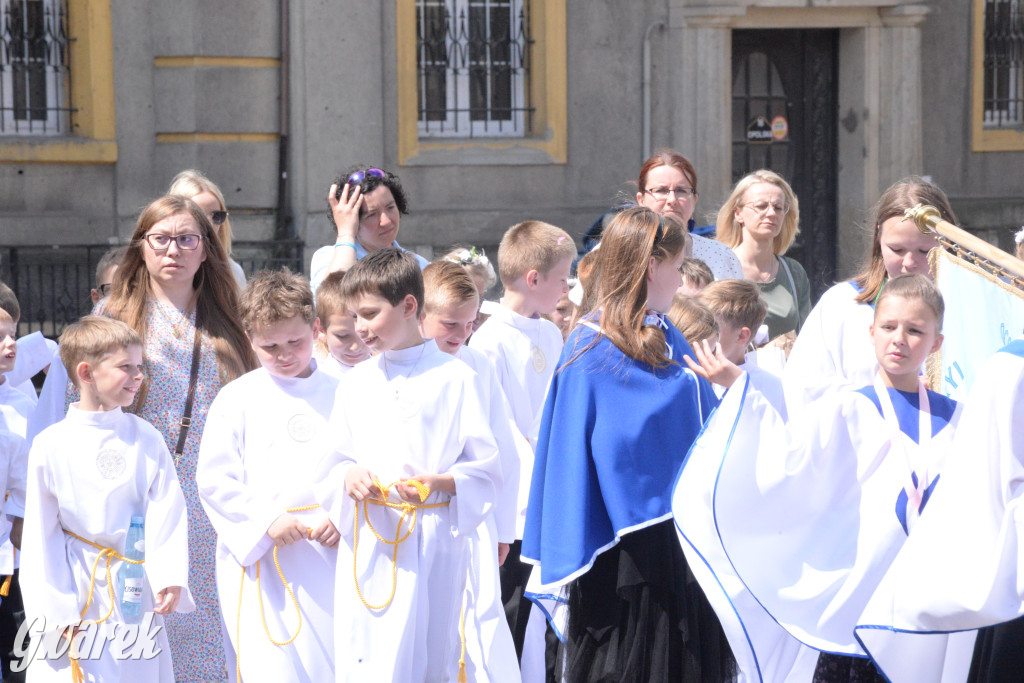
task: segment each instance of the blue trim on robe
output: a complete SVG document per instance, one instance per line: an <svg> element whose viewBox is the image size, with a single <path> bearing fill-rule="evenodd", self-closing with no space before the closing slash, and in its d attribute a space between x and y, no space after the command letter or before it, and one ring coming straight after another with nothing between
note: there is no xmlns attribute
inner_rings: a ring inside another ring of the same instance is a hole
<svg viewBox="0 0 1024 683"><path fill-rule="evenodd" d="M891 388L887 388L901 431L915 442L919 444L919 397L917 392L906 392ZM952 399L929 390L928 395L932 417L931 424L933 438L946 427L956 410L958 403ZM907 522L907 511L908 497L906 491L901 488L895 504L895 513L905 533L910 534ZM856 390L873 402L880 415L884 418L879 400L873 385ZM936 476L923 493L920 512L923 512L941 476ZM912 481L917 484L917 473L912 473Z"/></svg>
<svg viewBox="0 0 1024 683"><path fill-rule="evenodd" d="M672 489L682 461L718 401L709 383L678 363L656 370L625 355L604 336L567 367L565 363L594 340L597 333L585 324L575 327L566 342L545 403L535 459L521 556L540 565L542 584L559 584L583 574L593 563L598 554L614 546L622 535L667 519L672 515ZM673 325L664 332L677 360L694 352Z"/></svg>
<svg viewBox="0 0 1024 683"><path fill-rule="evenodd" d="M999 351L1000 352L1008 353L1020 357L1024 358L1024 339L1016 339L1008 344Z"/></svg>

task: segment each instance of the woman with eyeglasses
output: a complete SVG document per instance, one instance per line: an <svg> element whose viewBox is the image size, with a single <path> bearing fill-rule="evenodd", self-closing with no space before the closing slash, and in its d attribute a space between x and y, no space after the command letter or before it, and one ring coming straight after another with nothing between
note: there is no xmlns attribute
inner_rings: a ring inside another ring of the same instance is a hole
<svg viewBox="0 0 1024 683"><path fill-rule="evenodd" d="M798 261L784 255L793 242L798 232L799 210L798 201L789 184L778 174L769 170L760 170L748 174L739 181L719 211L717 221L717 236L722 243L731 248L738 258L743 270L743 278L757 284L768 306L766 321L769 339L791 332L799 332L811 309L810 283L805 271Z"/></svg>
<svg viewBox="0 0 1024 683"><path fill-rule="evenodd" d="M179 173L172 181L168 194L180 195L193 200L204 212L214 228L216 236L220 239L228 258L228 265L240 291L246 287L246 278L242 267L232 259L232 233L226 204L222 193L216 185L199 170L189 169Z"/></svg>
<svg viewBox="0 0 1024 683"><path fill-rule="evenodd" d="M715 240L694 233L695 222L692 218L698 197L696 170L686 158L673 150L660 149L643 163L638 180L637 203L663 216L673 216L686 226L692 237L692 258L701 260L707 264L717 280L726 279L743 279L743 272L739 262L731 250Z"/></svg>
<svg viewBox="0 0 1024 683"><path fill-rule="evenodd" d="M310 266L310 280L314 293L327 273L349 269L359 259L382 248L392 246L402 249L397 240L401 214L408 214L408 202L405 192L397 175L378 168L355 167L334 181L329 190L328 203L331 210L331 220L337 231L335 244L322 247L313 254ZM429 263L425 258L410 251L422 269Z"/></svg>
<svg viewBox="0 0 1024 683"><path fill-rule="evenodd" d="M198 609L193 613L172 615L165 619L177 681L225 681L234 667L222 636L222 620L215 579L216 535L199 502L195 475L199 447L209 407L222 385L259 366L237 315L238 288L230 272L225 248L216 236L204 210L190 199L168 194L143 209L121 265L115 273L111 295L100 313L122 320L139 332L144 342L145 378L131 410L154 425L162 434L174 458L177 475L185 497L189 522L190 588ZM182 425L191 394L190 427Z"/></svg>

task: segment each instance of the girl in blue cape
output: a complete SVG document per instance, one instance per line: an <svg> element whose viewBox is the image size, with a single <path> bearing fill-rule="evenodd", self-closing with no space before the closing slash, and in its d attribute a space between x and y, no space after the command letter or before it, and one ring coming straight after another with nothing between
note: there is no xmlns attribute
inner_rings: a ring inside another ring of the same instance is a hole
<svg viewBox="0 0 1024 683"><path fill-rule="evenodd" d="M542 583L551 588L568 588L568 620L562 666L567 681L727 681L734 676L734 661L716 616L689 571L672 523L671 488L685 455L716 402L711 386L678 362L691 348L677 330L663 318L681 281L679 271L684 255L684 236L678 224L666 222L649 209L627 209L614 218L604 233L591 286L596 288L597 309L570 333L547 397L537 448L522 551L523 560L539 566Z"/></svg>

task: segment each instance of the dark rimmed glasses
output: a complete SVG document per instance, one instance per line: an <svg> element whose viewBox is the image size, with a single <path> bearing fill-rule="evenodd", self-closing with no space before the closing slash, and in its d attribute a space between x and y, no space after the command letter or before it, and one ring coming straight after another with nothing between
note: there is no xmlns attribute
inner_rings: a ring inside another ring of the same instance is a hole
<svg viewBox="0 0 1024 683"><path fill-rule="evenodd" d="M387 175L385 171L377 168L368 168L363 171L358 171L351 174L348 178L346 182L349 186L357 185L361 185L365 179L367 175L382 179L386 179Z"/></svg>
<svg viewBox="0 0 1024 683"><path fill-rule="evenodd" d="M161 233L152 233L144 236L145 240L154 251L162 251L168 249L171 243L174 242L180 250L193 250L197 249L203 237L198 234L189 234L169 235Z"/></svg>
<svg viewBox="0 0 1024 683"><path fill-rule="evenodd" d="M229 212L225 210L219 210L211 212L210 216L210 220L213 225L218 226L222 225L225 222L229 215Z"/></svg>

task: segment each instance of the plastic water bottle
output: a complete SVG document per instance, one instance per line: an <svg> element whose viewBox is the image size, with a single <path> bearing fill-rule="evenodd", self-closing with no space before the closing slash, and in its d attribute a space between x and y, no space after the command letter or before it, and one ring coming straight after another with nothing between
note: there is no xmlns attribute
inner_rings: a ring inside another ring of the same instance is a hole
<svg viewBox="0 0 1024 683"><path fill-rule="evenodd" d="M121 611L125 622L136 622L140 619L142 612L142 601L144 581L144 565L126 562L122 562L118 575L121 595ZM144 523L144 518L140 516L133 516L127 535L123 556L132 560L144 560L145 556Z"/></svg>

